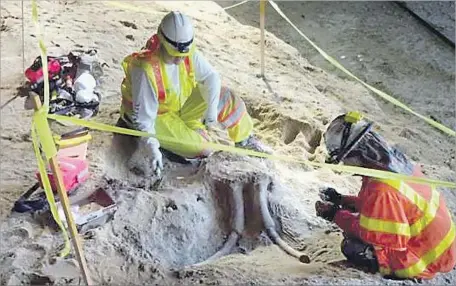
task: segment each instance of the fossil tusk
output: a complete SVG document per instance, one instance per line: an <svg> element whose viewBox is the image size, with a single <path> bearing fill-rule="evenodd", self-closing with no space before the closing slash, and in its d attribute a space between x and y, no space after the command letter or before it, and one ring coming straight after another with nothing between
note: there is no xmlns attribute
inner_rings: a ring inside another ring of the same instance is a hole
<svg viewBox="0 0 456 286"><path fill-rule="evenodd" d="M284 251L288 254L299 259L300 262L305 263L310 263L310 258L303 253L294 249L288 245L285 241L281 239L275 228L275 224L270 214L268 207L268 201L267 180L260 180L258 184L261 214L263 219L264 226L267 234L270 239Z"/></svg>
<svg viewBox="0 0 456 286"><path fill-rule="evenodd" d="M224 256L229 254L236 244L239 239L241 234L244 230L244 214L243 191L243 184L239 183L236 183L232 185L231 184L233 196L232 215L233 213L232 227L232 231L221 249L219 250L213 255L204 261L193 265L194 266L198 266L203 265L218 259Z"/></svg>

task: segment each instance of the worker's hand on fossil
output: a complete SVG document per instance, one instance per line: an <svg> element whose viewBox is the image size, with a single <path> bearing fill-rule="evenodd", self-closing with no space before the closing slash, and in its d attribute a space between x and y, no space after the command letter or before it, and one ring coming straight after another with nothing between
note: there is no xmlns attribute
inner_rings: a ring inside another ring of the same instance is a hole
<svg viewBox="0 0 456 286"><path fill-rule="evenodd" d="M340 210L340 206L336 205L332 203L328 202L317 201L315 205L316 213L316 215L325 219L329 221L333 221L337 211Z"/></svg>

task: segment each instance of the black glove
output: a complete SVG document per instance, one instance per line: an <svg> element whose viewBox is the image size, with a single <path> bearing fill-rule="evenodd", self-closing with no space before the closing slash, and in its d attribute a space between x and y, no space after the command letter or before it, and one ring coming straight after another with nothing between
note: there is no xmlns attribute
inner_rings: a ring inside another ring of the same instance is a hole
<svg viewBox="0 0 456 286"><path fill-rule="evenodd" d="M330 202L336 205L341 205L342 199L342 195L339 193L333 188L330 187L325 189L320 190L319 194L320 198L324 201Z"/></svg>
<svg viewBox="0 0 456 286"><path fill-rule="evenodd" d="M341 209L339 205L331 204L333 203L317 201L315 205L316 213L316 215L325 219L329 221L333 221L337 211Z"/></svg>

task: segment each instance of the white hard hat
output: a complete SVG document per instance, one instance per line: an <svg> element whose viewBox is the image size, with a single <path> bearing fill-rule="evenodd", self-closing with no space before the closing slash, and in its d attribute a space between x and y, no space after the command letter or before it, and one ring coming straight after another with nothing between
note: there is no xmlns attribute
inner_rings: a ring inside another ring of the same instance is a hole
<svg viewBox="0 0 456 286"><path fill-rule="evenodd" d="M328 163L337 163L342 162L348 165L365 167L366 168L382 170L411 175L413 171L413 165L407 157L407 156L397 149L389 145L383 137L371 129L374 123L362 118L358 112L350 112L339 116L331 122L325 134L325 143L330 156Z"/></svg>
<svg viewBox="0 0 456 286"><path fill-rule="evenodd" d="M192 48L194 33L193 25L191 20L188 16L176 11L174 11L167 14L162 20L159 26L158 35L161 45L162 43L166 50L171 56L187 56Z"/></svg>
<svg viewBox="0 0 456 286"><path fill-rule="evenodd" d="M362 137L368 132L370 132L373 123L365 120L362 115L357 112L349 112L339 116L332 121L328 127L324 135L325 144L330 156L337 162L343 159L359 142Z"/></svg>

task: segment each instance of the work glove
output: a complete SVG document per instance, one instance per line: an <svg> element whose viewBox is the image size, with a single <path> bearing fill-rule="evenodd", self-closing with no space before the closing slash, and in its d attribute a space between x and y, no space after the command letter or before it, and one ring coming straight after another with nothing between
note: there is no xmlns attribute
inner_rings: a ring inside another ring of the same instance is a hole
<svg viewBox="0 0 456 286"><path fill-rule="evenodd" d="M335 190L334 188L328 187L329 188L322 189L320 190L319 195L322 200L328 202L330 202L336 205L341 205L342 201L342 195Z"/></svg>
<svg viewBox="0 0 456 286"><path fill-rule="evenodd" d="M145 143L146 147L146 149L148 152L148 157L151 161L151 165L152 171L156 173L159 177L161 176L161 172L163 169L162 154L159 149L160 145L157 139L155 138L149 137Z"/></svg>
<svg viewBox="0 0 456 286"><path fill-rule="evenodd" d="M336 205L333 204L329 202L325 202L317 201L315 205L316 213L316 215L325 219L331 222L333 221L336 214L339 209L340 211L340 206Z"/></svg>

